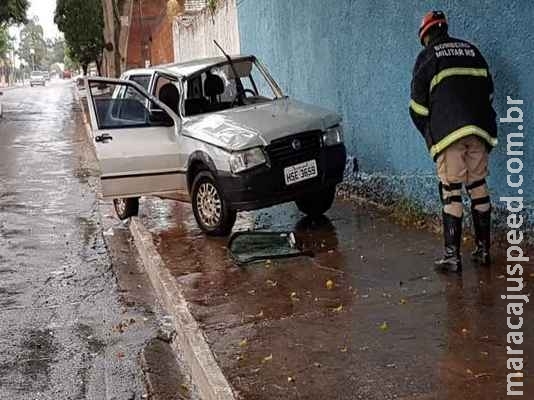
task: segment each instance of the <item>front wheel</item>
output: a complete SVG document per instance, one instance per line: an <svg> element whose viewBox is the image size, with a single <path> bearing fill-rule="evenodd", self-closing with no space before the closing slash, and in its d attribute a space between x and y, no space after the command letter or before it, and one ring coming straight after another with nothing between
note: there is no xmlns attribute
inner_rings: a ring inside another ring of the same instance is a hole
<svg viewBox="0 0 534 400"><path fill-rule="evenodd" d="M333 203L335 196L336 190L335 186L333 187L329 187L320 192L314 193L303 198L296 200L295 202L299 210L309 216L313 218L317 218L321 216L330 209Z"/></svg>
<svg viewBox="0 0 534 400"><path fill-rule="evenodd" d="M236 219L236 211L231 209L224 198L220 189L216 181L211 172L203 171L198 174L193 181L192 190L192 206L194 215L197 223L204 233L214 236L227 236L231 231Z"/></svg>
<svg viewBox="0 0 534 400"><path fill-rule="evenodd" d="M133 216L137 216L139 208L139 198L119 198L113 200L115 210L117 215L119 219L124 220L129 218Z"/></svg>

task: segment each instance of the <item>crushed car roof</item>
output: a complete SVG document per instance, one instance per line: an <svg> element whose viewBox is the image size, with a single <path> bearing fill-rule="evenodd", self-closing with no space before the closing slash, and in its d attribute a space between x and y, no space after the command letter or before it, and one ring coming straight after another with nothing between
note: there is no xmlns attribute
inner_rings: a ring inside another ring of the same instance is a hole
<svg viewBox="0 0 534 400"><path fill-rule="evenodd" d="M175 63L156 66L148 68L139 68L126 71L128 75L140 73L155 72L153 71L169 72L175 75L186 77L193 75L198 72L219 64L227 63L227 59L223 56L218 57L204 58L181 63ZM237 62L245 60L250 60L255 57L251 55L239 55L235 56L231 56L233 61Z"/></svg>

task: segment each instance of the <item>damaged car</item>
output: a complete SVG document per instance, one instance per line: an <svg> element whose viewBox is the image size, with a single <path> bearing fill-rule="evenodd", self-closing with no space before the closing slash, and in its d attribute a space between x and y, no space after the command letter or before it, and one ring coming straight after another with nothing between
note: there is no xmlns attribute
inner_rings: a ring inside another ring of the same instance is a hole
<svg viewBox="0 0 534 400"><path fill-rule="evenodd" d="M118 79L88 77L85 83L88 108L97 157L100 165L103 197L113 198L117 215L123 220L138 213L140 196L155 196L191 203L195 218L201 230L210 235L227 235L232 231L237 212L263 208L286 202L295 202L300 211L312 217L320 216L330 208L334 200L337 184L342 181L346 160L341 117L337 113L315 106L302 103L285 96L264 65L252 55L203 59L183 63L127 71Z"/></svg>

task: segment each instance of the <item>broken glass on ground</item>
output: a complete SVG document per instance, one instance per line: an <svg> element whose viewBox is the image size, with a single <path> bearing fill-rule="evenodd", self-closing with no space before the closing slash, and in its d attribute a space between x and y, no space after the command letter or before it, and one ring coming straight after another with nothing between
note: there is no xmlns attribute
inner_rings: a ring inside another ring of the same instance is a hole
<svg viewBox="0 0 534 400"><path fill-rule="evenodd" d="M259 232L249 231L247 232L236 232L230 239L228 246L231 255L236 262L240 265L257 261L281 258L295 257L303 255L311 255L311 253L302 251L297 241L293 232Z"/></svg>

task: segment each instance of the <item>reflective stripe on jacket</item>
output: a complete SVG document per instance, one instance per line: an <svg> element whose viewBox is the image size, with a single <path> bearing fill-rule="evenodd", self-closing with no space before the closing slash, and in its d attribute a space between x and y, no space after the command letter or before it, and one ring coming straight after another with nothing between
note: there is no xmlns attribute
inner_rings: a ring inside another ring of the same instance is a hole
<svg viewBox="0 0 534 400"><path fill-rule="evenodd" d="M497 144L497 136L496 115L491 103L493 92L493 81L485 59L474 45L462 40L443 35L433 40L420 52L414 67L411 87L410 114L414 123L423 136L433 158L436 159L439 154L452 143L466 136L475 135L483 139L487 144L488 150Z"/></svg>

